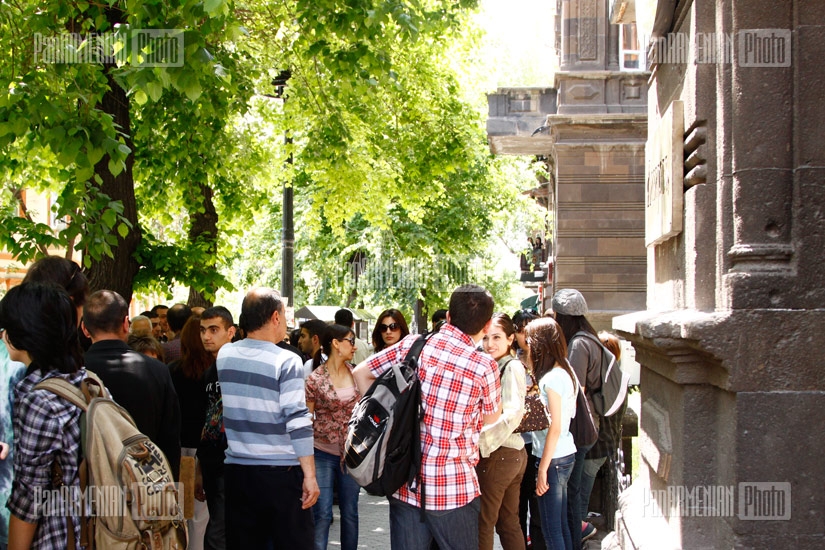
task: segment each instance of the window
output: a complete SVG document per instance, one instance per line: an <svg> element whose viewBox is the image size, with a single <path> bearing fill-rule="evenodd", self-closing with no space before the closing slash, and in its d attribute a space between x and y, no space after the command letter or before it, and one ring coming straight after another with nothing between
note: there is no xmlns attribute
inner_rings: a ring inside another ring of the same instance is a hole
<svg viewBox="0 0 825 550"><path fill-rule="evenodd" d="M624 71L638 71L646 69L645 55L645 51L642 45L645 41L640 41L637 31L635 23L621 25L619 44L620 54L620 69Z"/></svg>

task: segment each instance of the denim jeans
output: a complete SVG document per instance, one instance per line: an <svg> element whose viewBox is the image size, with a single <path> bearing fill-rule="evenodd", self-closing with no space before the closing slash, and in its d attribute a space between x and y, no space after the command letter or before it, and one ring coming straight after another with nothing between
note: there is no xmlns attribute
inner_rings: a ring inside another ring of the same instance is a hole
<svg viewBox="0 0 825 550"><path fill-rule="evenodd" d="M312 508L315 524L315 550L327 550L329 531L332 519L333 499L333 489L337 481L338 491L338 501L341 514L341 550L356 550L358 542L358 530L359 526L358 509L358 502L360 487L345 471L345 466L340 462L340 457L315 449L314 453L316 470L316 478L321 492L317 502Z"/></svg>
<svg viewBox="0 0 825 550"><path fill-rule="evenodd" d="M547 478L549 489L542 495L538 497L542 526L542 530L548 550L572 550L573 546L568 520L568 481L575 465L575 455L573 454L564 457L553 459L548 467ZM536 458L537 464L540 459Z"/></svg>
<svg viewBox="0 0 825 550"><path fill-rule="evenodd" d="M480 496L464 506L450 510L428 510L424 512L424 519L422 523L421 509L394 498L390 496L390 529L392 550L429 550L434 539L440 550L478 550L478 517L480 510Z"/></svg>
<svg viewBox="0 0 825 550"><path fill-rule="evenodd" d="M582 543L581 538L581 525L582 519L581 510L582 506L581 502L583 497L582 492L582 475L584 468L586 455L592 447L592 446L578 448L575 454L575 463L568 482L568 508L567 517L572 540L572 550L581 550Z"/></svg>
<svg viewBox="0 0 825 550"><path fill-rule="evenodd" d="M592 459L585 459L582 475L581 489L580 508L582 521L586 521L589 505L590 496L595 482L595 479L600 469L605 462L607 457Z"/></svg>

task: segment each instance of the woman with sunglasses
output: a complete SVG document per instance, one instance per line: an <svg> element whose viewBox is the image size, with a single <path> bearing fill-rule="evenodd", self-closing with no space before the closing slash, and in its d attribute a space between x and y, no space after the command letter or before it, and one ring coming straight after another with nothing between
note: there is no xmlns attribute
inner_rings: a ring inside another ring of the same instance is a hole
<svg viewBox="0 0 825 550"><path fill-rule="evenodd" d="M358 539L358 495L361 487L348 475L344 461L344 445L349 420L353 409L360 397L351 373L353 367L350 363L357 349L355 336L351 328L333 324L326 329L321 346L316 354L324 353L328 359L319 365L307 378L306 387L307 406L314 415L314 454L317 480L321 493L313 509L315 524L315 550L327 550L329 531L332 518L333 496L333 487L337 481L339 506L341 513L341 550L356 550Z"/></svg>
<svg viewBox="0 0 825 550"><path fill-rule="evenodd" d="M405 337L410 333L408 326L403 314L398 309L387 309L380 314L372 334L374 352L377 353L395 344Z"/></svg>

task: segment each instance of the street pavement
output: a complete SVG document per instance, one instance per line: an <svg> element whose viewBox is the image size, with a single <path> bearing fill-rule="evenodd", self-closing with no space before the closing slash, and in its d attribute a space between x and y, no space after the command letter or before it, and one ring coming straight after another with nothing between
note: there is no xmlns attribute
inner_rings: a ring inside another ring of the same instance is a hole
<svg viewBox="0 0 825 550"><path fill-rule="evenodd" d="M385 497L371 496L362 490L359 497L359 549L390 550L389 505ZM330 529L329 549L340 549L341 545L340 538L340 513L338 507L334 505L333 510L334 521ZM594 538L584 544L584 550L597 550L601 548L601 541L605 534L599 532ZM503 550L496 536L494 550Z"/></svg>

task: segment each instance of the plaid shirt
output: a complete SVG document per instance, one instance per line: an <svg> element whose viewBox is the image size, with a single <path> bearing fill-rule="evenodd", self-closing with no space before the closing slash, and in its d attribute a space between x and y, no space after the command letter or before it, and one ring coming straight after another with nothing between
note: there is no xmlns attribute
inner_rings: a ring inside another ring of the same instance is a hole
<svg viewBox="0 0 825 550"><path fill-rule="evenodd" d="M483 423L482 415L492 414L498 409L501 391L497 364L490 356L478 352L471 338L450 324L446 324L429 341L421 352L418 372L421 382L424 416L421 428L422 462L422 480L425 490L425 508L429 510L449 510L464 506L480 495L475 467L479 459L479 436ZM415 335L411 335L367 360L367 367L376 378L393 365L403 360L414 341ZM419 492L406 485L393 495L403 502L420 507Z"/></svg>
<svg viewBox="0 0 825 550"><path fill-rule="evenodd" d="M14 479L8 507L12 514L26 522L37 524L31 548L45 549L66 548L68 538L65 509L47 510L42 491L52 489L51 478L52 464L56 460L62 468L64 485L68 487L75 486L79 489L78 469L80 457L80 428L79 421L81 410L67 401L46 390L34 390L34 386L45 378L60 376L78 387L85 376L84 368L69 376L50 371L45 376L32 364L24 377L16 386L15 393L13 426L15 447L14 462ZM73 518L76 536L80 532L78 518Z"/></svg>

